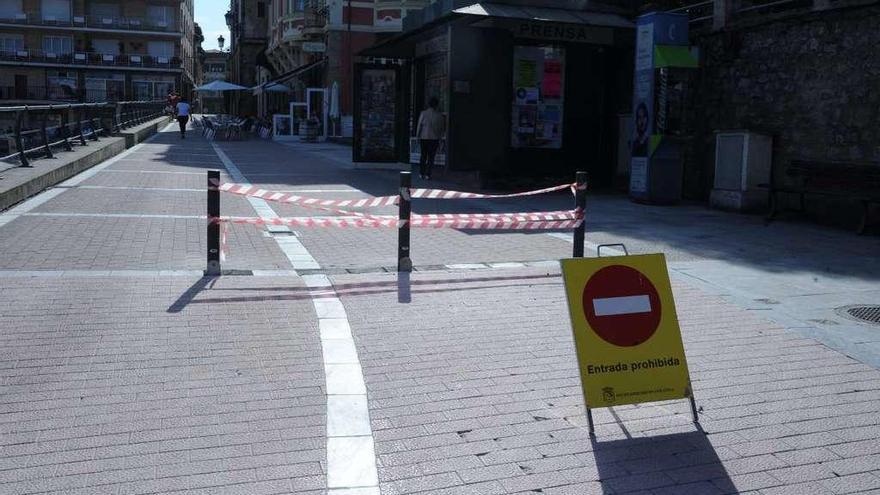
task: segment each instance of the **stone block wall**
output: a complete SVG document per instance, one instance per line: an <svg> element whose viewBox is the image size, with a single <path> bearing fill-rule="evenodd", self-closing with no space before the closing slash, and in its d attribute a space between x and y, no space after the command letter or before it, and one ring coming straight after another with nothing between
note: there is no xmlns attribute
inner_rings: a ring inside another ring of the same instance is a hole
<svg viewBox="0 0 880 495"><path fill-rule="evenodd" d="M694 139L689 148L686 168L685 193L692 198L706 198L712 187L714 172L714 130L747 129L768 134L774 137L774 160L777 171L776 179L785 180L780 167L793 159L866 162L880 164L880 12L880 5L871 6L813 12L771 20L758 20L747 25L733 25L721 32L692 32L692 43L700 48L702 69L696 71L690 105L689 126Z"/></svg>

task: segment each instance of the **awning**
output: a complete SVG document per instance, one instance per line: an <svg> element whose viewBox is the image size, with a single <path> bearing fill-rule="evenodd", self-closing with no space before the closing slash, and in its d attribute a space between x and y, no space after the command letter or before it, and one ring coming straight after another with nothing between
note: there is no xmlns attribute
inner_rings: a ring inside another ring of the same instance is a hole
<svg viewBox="0 0 880 495"><path fill-rule="evenodd" d="M557 8L516 6L489 2L480 2L464 7L452 10L414 29L400 33L359 52L360 56L384 58L409 58L413 55L404 53L411 51L415 43L430 37L435 27L441 24L459 20L464 23L498 20L510 20L552 23L609 28L633 29L636 25L624 16L616 14Z"/></svg>
<svg viewBox="0 0 880 495"><path fill-rule="evenodd" d="M288 93L293 91L291 88L283 84L275 82L268 82L255 86L252 89L254 95L264 94L262 93L269 92Z"/></svg>
<svg viewBox="0 0 880 495"><path fill-rule="evenodd" d="M273 84L274 83L282 83L298 77L324 64L327 60L325 57L316 61L299 67L285 73L263 85L265 87Z"/></svg>
<svg viewBox="0 0 880 495"><path fill-rule="evenodd" d="M620 15L607 13L594 12L555 8L516 6L489 2L483 2L453 10L454 13L463 15L518 19L523 20L577 24L607 27L626 28L634 28L635 26L633 22Z"/></svg>
<svg viewBox="0 0 880 495"><path fill-rule="evenodd" d="M695 68L699 66L697 57L693 54L687 46L661 45L654 46L654 68L668 67Z"/></svg>

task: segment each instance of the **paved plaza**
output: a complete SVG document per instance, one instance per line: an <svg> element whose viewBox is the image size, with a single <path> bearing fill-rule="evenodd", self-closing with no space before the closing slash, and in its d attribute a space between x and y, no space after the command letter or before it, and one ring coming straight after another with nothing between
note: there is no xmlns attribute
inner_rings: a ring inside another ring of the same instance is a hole
<svg viewBox="0 0 880 495"><path fill-rule="evenodd" d="M335 495L462 494L880 494L880 328L845 318L837 308L880 301L880 239L789 219L765 225L762 218L710 210L700 205L639 206L620 196L589 192L586 220L588 256L601 244L624 243L630 254L666 253L701 425L692 424L689 405L685 400L594 409L597 437L589 435L558 259L571 256L571 233L413 229L411 274L396 274L396 229L324 229L230 225L222 277L205 277L206 170L221 170L221 179L320 198L346 199L397 194L397 172L354 168L348 148L327 143L208 142L192 131L184 142L170 126L149 141L0 214L0 450L0 494L331 494ZM416 213L543 211L572 208L572 195L565 193L501 200L416 200ZM328 216L335 213L223 194L220 211L225 217ZM396 206L365 210L377 214L396 214ZM430 187L457 188L441 178Z"/></svg>

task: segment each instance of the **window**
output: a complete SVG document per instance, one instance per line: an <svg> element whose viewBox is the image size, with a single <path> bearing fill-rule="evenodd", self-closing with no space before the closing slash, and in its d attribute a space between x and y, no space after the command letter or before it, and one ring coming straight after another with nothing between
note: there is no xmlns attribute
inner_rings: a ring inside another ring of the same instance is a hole
<svg viewBox="0 0 880 495"><path fill-rule="evenodd" d="M77 97L77 87L76 78L73 73L61 72L49 72L47 76L48 95L49 99L71 99Z"/></svg>
<svg viewBox="0 0 880 495"><path fill-rule="evenodd" d="M153 82L137 81L132 81L133 95L133 100L152 100L154 96L152 92L153 88Z"/></svg>
<svg viewBox="0 0 880 495"><path fill-rule="evenodd" d="M0 18L7 19L14 19L18 15L23 14L22 5L22 0L0 0Z"/></svg>
<svg viewBox="0 0 880 495"><path fill-rule="evenodd" d="M43 20L70 21L71 19L71 5L70 0L41 0L41 11Z"/></svg>
<svg viewBox="0 0 880 495"><path fill-rule="evenodd" d="M169 59L174 56L174 46L173 42L167 41L149 41L147 45L149 55L153 57L164 57Z"/></svg>
<svg viewBox="0 0 880 495"><path fill-rule="evenodd" d="M147 6L147 17L152 25L162 27L173 27L175 20L174 9L169 6Z"/></svg>
<svg viewBox="0 0 880 495"><path fill-rule="evenodd" d="M0 52L14 52L24 50L24 46L23 35L4 34L0 34Z"/></svg>
<svg viewBox="0 0 880 495"><path fill-rule="evenodd" d="M266 13L265 3L263 2L258 2L257 5L257 14L259 18L261 18L265 17Z"/></svg>
<svg viewBox="0 0 880 495"><path fill-rule="evenodd" d="M100 3L90 4L90 14L97 19L108 18L114 19L120 17L120 5L118 4Z"/></svg>
<svg viewBox="0 0 880 495"><path fill-rule="evenodd" d="M97 39L92 41L92 45L94 53L113 55L119 54L119 41L117 40Z"/></svg>
<svg viewBox="0 0 880 495"><path fill-rule="evenodd" d="M42 48L44 52L56 54L69 54L73 52L73 41L71 37L51 36L44 36Z"/></svg>

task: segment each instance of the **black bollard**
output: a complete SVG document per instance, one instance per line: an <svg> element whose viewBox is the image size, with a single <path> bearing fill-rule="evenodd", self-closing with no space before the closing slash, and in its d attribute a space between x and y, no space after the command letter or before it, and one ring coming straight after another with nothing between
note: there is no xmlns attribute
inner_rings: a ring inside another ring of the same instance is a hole
<svg viewBox="0 0 880 495"><path fill-rule="evenodd" d="M578 258L584 256L585 228L585 211L586 201L587 173L583 171L576 172L575 195L575 208L578 214L582 216L582 220L578 226L574 228L573 237L573 257Z"/></svg>
<svg viewBox="0 0 880 495"><path fill-rule="evenodd" d="M398 241L398 272L412 272L412 263L410 255L410 235L411 201L410 193L411 181L411 172L400 172L400 186L398 206L399 210Z"/></svg>
<svg viewBox="0 0 880 495"><path fill-rule="evenodd" d="M220 172L215 170L208 171L207 198L207 266L205 274L209 276L216 276L221 274L220 257L220 225L219 221L220 215Z"/></svg>

